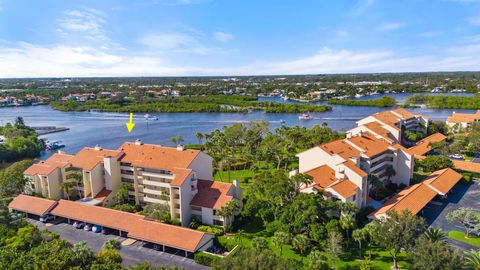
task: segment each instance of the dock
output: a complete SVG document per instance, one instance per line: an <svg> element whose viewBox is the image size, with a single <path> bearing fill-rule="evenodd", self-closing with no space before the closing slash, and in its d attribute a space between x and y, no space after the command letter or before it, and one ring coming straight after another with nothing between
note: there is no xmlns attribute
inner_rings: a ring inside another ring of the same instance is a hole
<svg viewBox="0 0 480 270"><path fill-rule="evenodd" d="M36 132L39 135L43 135L53 133L61 132L69 130L69 128L65 127L47 126L42 126L40 127L32 127Z"/></svg>

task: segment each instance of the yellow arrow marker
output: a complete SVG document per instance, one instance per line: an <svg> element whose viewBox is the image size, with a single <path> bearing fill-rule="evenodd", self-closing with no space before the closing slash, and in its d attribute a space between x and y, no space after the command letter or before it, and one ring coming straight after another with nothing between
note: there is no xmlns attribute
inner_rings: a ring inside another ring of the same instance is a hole
<svg viewBox="0 0 480 270"><path fill-rule="evenodd" d="M129 122L126 123L126 127L127 127L129 134L132 131L135 125L133 122L133 113L130 113L130 118Z"/></svg>

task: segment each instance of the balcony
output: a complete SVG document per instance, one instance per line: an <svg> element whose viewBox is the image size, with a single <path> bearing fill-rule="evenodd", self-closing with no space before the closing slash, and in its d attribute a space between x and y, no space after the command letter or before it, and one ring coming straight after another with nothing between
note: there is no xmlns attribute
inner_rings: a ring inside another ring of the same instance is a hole
<svg viewBox="0 0 480 270"><path fill-rule="evenodd" d="M165 201L160 199L144 196L143 199L143 201L153 203L157 203L164 204L167 202Z"/></svg>
<svg viewBox="0 0 480 270"><path fill-rule="evenodd" d="M150 177L159 178L171 179L170 180L174 178L174 176L170 174L166 174L153 172L147 171L141 171L140 170L139 175Z"/></svg>
<svg viewBox="0 0 480 270"><path fill-rule="evenodd" d="M169 188L171 184L159 181L145 180L145 179L140 182L145 185L149 185L158 187Z"/></svg>

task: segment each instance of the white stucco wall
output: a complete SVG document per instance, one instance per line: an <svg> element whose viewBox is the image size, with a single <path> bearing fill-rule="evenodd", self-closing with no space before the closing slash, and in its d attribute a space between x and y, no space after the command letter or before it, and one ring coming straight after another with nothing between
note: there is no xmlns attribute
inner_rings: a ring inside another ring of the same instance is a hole
<svg viewBox="0 0 480 270"><path fill-rule="evenodd" d="M103 163L99 163L93 170L92 169L90 175L91 187L92 197L96 196L105 186L105 180L103 176L104 169L103 168Z"/></svg>
<svg viewBox="0 0 480 270"><path fill-rule="evenodd" d="M210 156L202 152L201 151L188 167L189 168L195 171L198 179L207 180L212 180L213 178L213 168L212 164L213 160Z"/></svg>
<svg viewBox="0 0 480 270"><path fill-rule="evenodd" d="M180 188L180 200L181 218L182 226L188 226L189 223L191 218L191 210L190 203L193 198L191 187L192 182L191 179L193 175L193 173L192 173L186 178L189 180L184 181L183 185ZM173 208L173 204L171 207Z"/></svg>
<svg viewBox="0 0 480 270"><path fill-rule="evenodd" d="M48 188L48 193L50 198L58 200L58 199L62 198L62 194L63 192L61 187L62 177L60 170L60 169L57 168L51 173L47 176Z"/></svg>
<svg viewBox="0 0 480 270"><path fill-rule="evenodd" d="M114 192L118 190L121 186L120 163L117 159L118 158L110 157L105 157L104 159L105 181L105 188Z"/></svg>

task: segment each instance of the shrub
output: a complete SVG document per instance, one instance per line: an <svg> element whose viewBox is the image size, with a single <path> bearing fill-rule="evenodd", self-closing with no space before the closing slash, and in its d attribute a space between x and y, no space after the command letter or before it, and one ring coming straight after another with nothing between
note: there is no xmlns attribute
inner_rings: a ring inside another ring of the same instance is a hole
<svg viewBox="0 0 480 270"><path fill-rule="evenodd" d="M472 178L472 173L469 173L465 172L461 174L463 175L462 182L463 182L467 184L471 182Z"/></svg>
<svg viewBox="0 0 480 270"><path fill-rule="evenodd" d="M212 266L214 262L215 262L222 259L221 258L213 255L201 252L194 254L194 260L196 263L208 266Z"/></svg>
<svg viewBox="0 0 480 270"><path fill-rule="evenodd" d="M192 217L190 223L189 222L189 227L192 229L197 229L201 224L201 223L198 218L194 217Z"/></svg>
<svg viewBox="0 0 480 270"><path fill-rule="evenodd" d="M173 225L180 226L181 226L181 221L177 219L173 219L168 222L169 223Z"/></svg>
<svg viewBox="0 0 480 270"><path fill-rule="evenodd" d="M217 236L220 236L224 234L224 231L222 227L218 226L212 226L202 225L197 228L197 230L213 234Z"/></svg>

